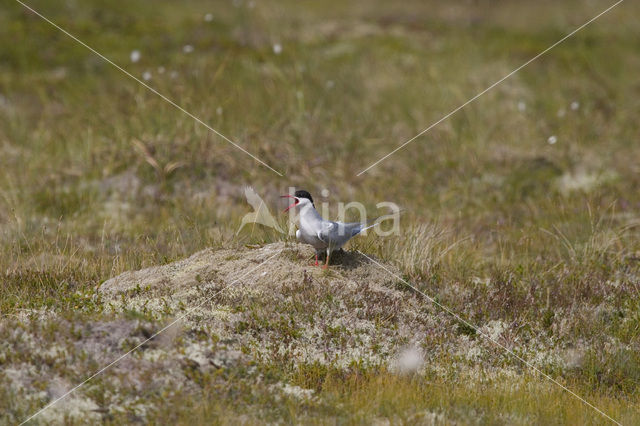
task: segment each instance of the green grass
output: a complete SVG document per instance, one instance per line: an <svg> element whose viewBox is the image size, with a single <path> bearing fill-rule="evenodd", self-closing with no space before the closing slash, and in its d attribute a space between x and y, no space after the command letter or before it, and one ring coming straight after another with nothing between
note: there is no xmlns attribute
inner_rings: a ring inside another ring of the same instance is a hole
<svg viewBox="0 0 640 426"><path fill-rule="evenodd" d="M187 418L202 424L231 424L241 420L254 424L269 421L284 421L288 423L325 424L329 423L356 424L377 422L433 424L449 423L516 424L602 424L602 419L576 399L554 385L540 382L529 377L505 386L504 378L479 380L463 384L447 382L440 379L401 377L384 372L370 373L328 372L311 399L300 399L296 397L275 398L269 388L261 385L239 390L237 394L232 390L205 385L204 395L208 402L203 405L190 405L190 401L179 400L160 413L160 419L171 418L181 424L187 410ZM591 394L583 392L594 404L624 423L634 422L637 415L623 400L601 394ZM314 388L317 380L303 380L301 384L308 388ZM250 410L256 403L264 408L260 416ZM246 410L247 414L241 417L237 414ZM570 383L575 389L576 383Z"/></svg>
<svg viewBox="0 0 640 426"><path fill-rule="evenodd" d="M517 339L544 339L553 352L580 345L587 350L581 366L564 374L568 385L623 423L637 423L640 382L640 287L638 135L638 5L628 1L365 174L356 176L363 169L608 6L607 2L401 2L255 2L255 7L227 2L113 2L97 0L92 2L32 1L30 5L138 77L151 71L149 84L286 175L280 178L14 2L8 2L0 13L0 81L0 311L5 318L46 307L68 318L98 318L106 314L95 287L117 273L179 259L206 247L233 247L278 240L280 236L262 229L236 235L242 216L249 211L241 187L251 184L275 212L282 209L277 196L292 186L307 189L337 212L337 201L359 200L373 211L377 201L393 201L408 210L401 220L402 236L381 239L371 234L350 245L398 266L406 278L460 315L481 326L494 319L509 323ZM526 376L480 383L400 378L378 371L336 378L330 371L298 376L278 365L276 377L318 390L317 399L306 403L277 402L251 378L233 393L213 379L200 383L206 399L181 394L162 408L157 418L183 424L195 421L227 423L226 416L248 416L249 421L276 420L325 423L362 423L378 417L411 424L424 410L444 414L448 421L491 423L601 423L596 413L542 379ZM138 64L128 60L134 48L142 53ZM281 330L292 326L285 320L267 326ZM273 53L274 43L282 44L282 54ZM185 44L195 47L192 53L182 52ZM212 23L202 18L212 12ZM555 134L557 144L546 143Z"/></svg>

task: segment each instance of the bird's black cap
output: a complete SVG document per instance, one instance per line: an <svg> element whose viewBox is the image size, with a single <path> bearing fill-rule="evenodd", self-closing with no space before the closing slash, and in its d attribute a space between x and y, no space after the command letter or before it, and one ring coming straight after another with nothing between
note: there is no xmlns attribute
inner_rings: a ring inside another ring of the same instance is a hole
<svg viewBox="0 0 640 426"><path fill-rule="evenodd" d="M304 190L299 190L294 193L295 197L300 198L306 198L310 200L313 205L313 200L311 195L308 191Z"/></svg>

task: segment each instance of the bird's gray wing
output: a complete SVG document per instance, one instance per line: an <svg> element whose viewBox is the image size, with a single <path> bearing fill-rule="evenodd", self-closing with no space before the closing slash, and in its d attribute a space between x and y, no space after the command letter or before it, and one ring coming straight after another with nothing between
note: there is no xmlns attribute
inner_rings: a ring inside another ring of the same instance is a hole
<svg viewBox="0 0 640 426"><path fill-rule="evenodd" d="M352 223L347 223L343 224L345 231L344 233L350 237L352 237L358 234L364 229L366 228L367 224L365 223L354 222Z"/></svg>
<svg viewBox="0 0 640 426"><path fill-rule="evenodd" d="M338 227L338 223L332 222L327 221L322 223L320 228L317 233L317 237L323 242L327 244L331 244L334 238Z"/></svg>
<svg viewBox="0 0 640 426"><path fill-rule="evenodd" d="M335 249L340 248L355 235L359 233L363 225L359 223L328 222L323 227L322 231L317 236L330 247Z"/></svg>

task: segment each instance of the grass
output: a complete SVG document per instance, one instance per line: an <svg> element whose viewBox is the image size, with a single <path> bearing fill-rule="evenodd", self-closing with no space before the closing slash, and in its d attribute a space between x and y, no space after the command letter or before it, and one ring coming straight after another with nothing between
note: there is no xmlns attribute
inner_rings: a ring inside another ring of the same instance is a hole
<svg viewBox="0 0 640 426"><path fill-rule="evenodd" d="M161 416L171 416L180 423L181 410L190 411L189 418L201 423L226 424L238 422L261 423L265 421L284 421L288 423L323 424L336 422L350 424L379 422L428 424L457 422L468 423L472 414L474 423L491 424L598 424L602 421L580 402L557 387L531 378L523 378L516 384L504 385L504 379L479 381L461 385L435 379L402 377L384 372L370 373L341 373L327 373L322 384L312 398L303 400L293 397L274 400L273 393L265 389L243 390L239 393L252 393L254 401L240 400L230 389L205 388L205 394L211 402L201 406L182 405L190 401L181 401L171 405L172 409L162 412ZM599 407L625 423L635 418L635 413L622 401L610 396L585 394ZM249 409L248 414L238 417L238 408L245 404L250 408L257 400L266 408L259 417ZM313 387L315 381L303 381L304 387ZM180 407L176 416L175 406Z"/></svg>
<svg viewBox="0 0 640 426"><path fill-rule="evenodd" d="M607 2L405 2L401 4L325 2L156 2L132 1L124 8L115 2L37 2L30 5L138 77L150 71L149 84L286 175L278 177L14 2L0 11L0 34L6 41L0 51L0 310L5 319L46 308L71 319L103 318L105 309L95 287L122 271L170 262L205 248L235 247L278 240L282 237L263 229L235 234L248 208L241 187L251 184L274 212L281 209L276 197L292 185L309 190L335 214L337 201L360 200L372 211L378 201L392 201L407 209L401 220L402 235L381 239L370 233L350 246L398 266L408 280L479 327L498 320L508 324L515 340L536 341L555 354L576 347L584 353L577 368L559 372L576 391L623 423L637 423L640 378L639 243L638 103L637 4L626 2L362 176L357 173L608 6ZM378 418L411 423L421 417L442 414L448 422L515 423L599 423L604 419L544 380L526 375L480 383L438 378L399 378L384 371L366 371L360 375L325 372L296 375L277 365L275 377L318 391L310 402L278 401L250 375L237 390L224 390L224 381L202 378L201 389L209 398L177 395L156 413L158 421L226 423L228 416L258 423L265 419L325 423L362 423ZM291 327L286 319L269 327L285 330ZM132 49L142 52L138 63L129 60ZM450 359L435 360L433 364L447 366Z"/></svg>

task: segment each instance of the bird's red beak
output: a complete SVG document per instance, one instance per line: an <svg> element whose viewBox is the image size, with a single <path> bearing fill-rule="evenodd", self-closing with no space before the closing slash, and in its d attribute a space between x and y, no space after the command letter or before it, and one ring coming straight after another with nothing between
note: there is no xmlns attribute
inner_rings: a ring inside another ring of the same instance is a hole
<svg viewBox="0 0 640 426"><path fill-rule="evenodd" d="M291 208L297 205L299 202L298 198L295 197L290 195L284 195L280 197L283 198L290 198L294 199L294 203L288 206L283 212L283 213L288 211Z"/></svg>

